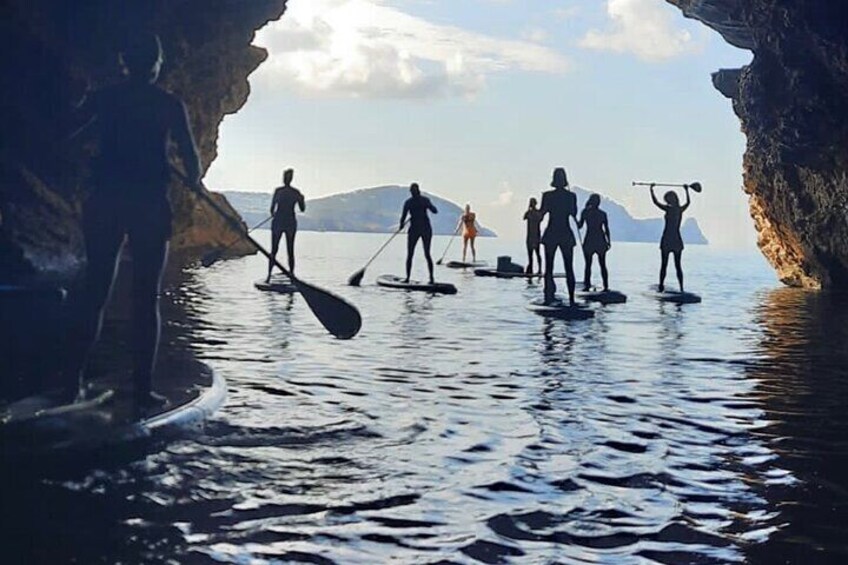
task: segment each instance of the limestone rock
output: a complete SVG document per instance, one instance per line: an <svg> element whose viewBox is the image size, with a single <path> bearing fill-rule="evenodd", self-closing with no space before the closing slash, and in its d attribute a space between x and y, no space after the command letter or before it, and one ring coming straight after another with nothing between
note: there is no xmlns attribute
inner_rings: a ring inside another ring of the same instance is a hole
<svg viewBox="0 0 848 565"><path fill-rule="evenodd" d="M722 71L714 76L714 84L726 96L730 97L748 140L744 163L744 189L750 197L750 207L759 235L759 246L785 283L796 286L848 288L848 125L848 3L824 0L666 0L681 9L686 16L695 18L721 33L728 42L754 52L753 63L738 71Z"/></svg>
<svg viewBox="0 0 848 565"><path fill-rule="evenodd" d="M127 31L146 29L160 34L166 55L160 85L185 100L205 168L216 158L218 126L225 115L239 110L249 95L248 75L267 57L263 50L251 45L255 31L284 13L286 0L89 0L6 0L0 7L0 62L5 70L0 108L0 260L0 280L54 274L60 277L74 276L84 257L79 226L81 203L88 189L87 166L93 147L67 139L73 108L88 88L96 88L119 79L117 51ZM236 240L236 234L221 220L199 204L197 197L175 183L170 192L175 215L173 249L191 253ZM244 245L231 248L234 254L249 251Z"/></svg>

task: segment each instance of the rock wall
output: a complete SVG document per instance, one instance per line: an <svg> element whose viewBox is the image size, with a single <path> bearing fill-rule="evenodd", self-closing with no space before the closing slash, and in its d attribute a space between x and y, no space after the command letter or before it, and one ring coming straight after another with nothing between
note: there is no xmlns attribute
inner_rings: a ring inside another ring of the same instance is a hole
<svg viewBox="0 0 848 565"><path fill-rule="evenodd" d="M144 28L160 34L166 55L160 85L185 100L205 168L215 159L218 127L224 116L241 108L249 92L247 77L266 57L265 51L251 45L255 30L283 14L287 0L4 0L0 6L0 61L4 75L0 94L0 282L28 276L73 276L84 258L79 227L80 205L88 190L87 167L93 148L80 141L68 141L73 106L86 91L120 79L117 50L127 32ZM170 193L175 215L173 249L189 253L237 239L234 233L175 180ZM232 253L246 252L246 248L235 246Z"/></svg>
<svg viewBox="0 0 848 565"><path fill-rule="evenodd" d="M748 140L744 163L744 189L750 197L751 213L759 234L759 246L787 285L811 287L848 288L848 102L848 2L830 0L666 0L681 9L686 16L697 19L721 33L729 43L753 51L753 62L742 69L720 71L713 76L715 86L731 100Z"/></svg>

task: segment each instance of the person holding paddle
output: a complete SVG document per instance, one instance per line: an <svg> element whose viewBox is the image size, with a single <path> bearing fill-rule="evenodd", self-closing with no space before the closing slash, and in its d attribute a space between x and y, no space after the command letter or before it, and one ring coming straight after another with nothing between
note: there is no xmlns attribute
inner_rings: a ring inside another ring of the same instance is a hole
<svg viewBox="0 0 848 565"><path fill-rule="evenodd" d="M297 221L295 213L296 205L302 213L306 210L304 195L296 188L291 185L294 174L293 168L284 170L283 179L283 185L275 190L272 200L270 211L273 218L272 223L272 243L271 256L269 260L266 283L270 282L276 256L278 252L281 237L285 233L289 272L294 274L295 266L294 246L297 229Z"/></svg>
<svg viewBox="0 0 848 565"><path fill-rule="evenodd" d="M576 218L577 208L577 202L576 195L568 189L569 185L565 169L560 167L554 170L551 185L554 189L543 193L540 210L542 217L548 215L548 221L541 242L545 248L544 299L545 305L555 302L556 286L554 280L554 266L557 249L561 252L566 272L567 284L570 305L575 307L575 278L573 268L573 249L577 243L570 226L570 218Z"/></svg>
<svg viewBox="0 0 848 565"><path fill-rule="evenodd" d="M464 264L466 261L468 244L470 243L472 254L472 262L476 262L476 254L475 241L478 234L476 219L476 214L472 212L470 204L466 204L464 212L460 217L459 221L459 225L462 229L463 244L462 261Z"/></svg>
<svg viewBox="0 0 848 565"><path fill-rule="evenodd" d="M611 239L608 222L607 214L600 209L601 197L597 194L592 194L588 199L577 223L578 230L586 224L586 233L583 243L583 250L585 265L583 288L583 292L589 292L591 288L591 279L593 256L597 254L603 282L603 291L609 291L608 272L606 262L606 253L611 249Z"/></svg>
<svg viewBox="0 0 848 565"><path fill-rule="evenodd" d="M680 231L683 213L687 210L691 202L689 190L690 185L683 185L686 196L686 204L680 205L678 194L671 190L665 193L664 198L665 204L661 203L657 198L654 191L655 185L653 182L650 186L651 197L654 204L665 213L665 224L660 243L661 257L658 292L665 292L664 283L667 272L669 255L673 254L680 293L684 293L684 280L681 261L684 245Z"/></svg>
<svg viewBox="0 0 848 565"><path fill-rule="evenodd" d="M79 345L73 348L69 369L78 381L68 392L70 398L85 398L84 378L89 355L100 334L105 306L111 292L121 250L126 239L132 252L133 264L133 365L134 397L137 407L143 410L164 405L168 400L152 391L152 378L160 336L159 298L162 274L168 253L172 214L168 193L171 167L168 161L168 144L173 140L186 172L186 180L195 187L200 185L201 165L184 104L179 98L155 85L163 62L163 54L159 38L152 34L140 34L129 39L119 55L127 80L91 93L79 106L77 118L81 126L71 137L90 129L95 131L101 149L93 167L93 189L84 206L83 227L87 260L84 286L80 303L80 325L75 336Z"/></svg>
<svg viewBox="0 0 848 565"><path fill-rule="evenodd" d="M419 238L422 242L428 268L430 284L435 284L434 277L434 268L431 256L432 226L429 219L428 212L435 214L439 212L429 199L421 194L418 183L412 183L410 187L411 197L405 201L400 221L401 230L409 216L410 221L407 238L406 277L404 282L408 283L410 279L414 252Z"/></svg>
<svg viewBox="0 0 848 565"><path fill-rule="evenodd" d="M528 263L525 272L532 275L534 271L533 264L534 253L536 258L538 266L538 273L542 273L542 261L540 251L542 212L537 208L537 198L530 198L528 210L525 213L523 218L526 223L526 245L528 256Z"/></svg>

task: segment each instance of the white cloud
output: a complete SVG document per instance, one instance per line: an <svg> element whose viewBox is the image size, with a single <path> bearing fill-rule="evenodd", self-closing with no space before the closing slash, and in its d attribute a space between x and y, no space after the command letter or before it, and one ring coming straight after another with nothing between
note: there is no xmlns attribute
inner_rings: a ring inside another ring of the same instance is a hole
<svg viewBox="0 0 848 565"><path fill-rule="evenodd" d="M561 73L568 69L568 62L559 52L528 41L506 40L464 30L456 27L436 24L381 4L381 0L292 0L285 16L258 32L256 43L268 49L270 57L256 73L255 80L270 81L311 94L371 97L408 98L452 95L473 96L484 87L487 75L512 70L547 73Z"/></svg>
<svg viewBox="0 0 848 565"><path fill-rule="evenodd" d="M580 40L579 45L584 48L634 54L641 59L649 61L660 61L696 51L701 47L687 30L676 28L673 19L674 9L662 0L607 0L607 13L611 21L609 29L603 31L591 30Z"/></svg>
<svg viewBox="0 0 848 565"><path fill-rule="evenodd" d="M515 199L515 193L507 181L502 184L502 192L500 192L496 200L490 203L490 206L499 207L507 207L512 205Z"/></svg>

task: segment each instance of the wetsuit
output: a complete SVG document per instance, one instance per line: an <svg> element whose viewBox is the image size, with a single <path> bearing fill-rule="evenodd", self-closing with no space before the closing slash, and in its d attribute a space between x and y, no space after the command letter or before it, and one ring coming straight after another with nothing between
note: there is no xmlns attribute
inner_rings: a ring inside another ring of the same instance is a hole
<svg viewBox="0 0 848 565"><path fill-rule="evenodd" d="M297 189L289 185L276 188L273 198L271 209L273 215L272 226L272 245L271 256L276 257L279 247L279 243L282 235L286 234L286 240L289 271L294 273L295 265L294 246L297 229L297 221L295 213L296 205L303 213L305 209L305 200L303 194ZM273 268L273 261L269 261L269 278Z"/></svg>
<svg viewBox="0 0 848 565"><path fill-rule="evenodd" d="M548 222L541 240L545 247L545 264L544 287L545 299L548 303L554 299L556 288L553 276L556 250L560 249L565 265L569 294L572 303L574 294L573 249L576 243L574 236L569 224L569 217L576 216L577 208L576 194L563 188L559 188L543 193L540 208L542 215L548 214Z"/></svg>
<svg viewBox="0 0 848 565"><path fill-rule="evenodd" d="M532 275L533 269L533 255L535 254L539 264L539 268L541 271L542 263L540 253L541 231L541 224L543 217L542 211L532 208L526 211L523 218L526 222L526 247L528 254L528 265L525 272Z"/></svg>
<svg viewBox="0 0 848 565"><path fill-rule="evenodd" d="M405 201L400 222L402 227L405 223L408 216L410 220L407 241L406 276L408 281L410 276L414 251L419 239L423 242L425 256L428 266L431 283L433 279L433 266L430 251L432 236L432 228L427 212L438 213L436 208L426 196L412 196Z"/></svg>
<svg viewBox="0 0 848 565"><path fill-rule="evenodd" d="M609 246L607 238L608 230L608 222L607 213L597 208L591 207L583 209L578 224L578 229L586 224L586 234L583 241L583 252L585 260L585 269L583 283L584 290L588 291L591 287L592 256L597 253L603 280L604 290L608 290L608 272L606 264L606 256Z"/></svg>
<svg viewBox="0 0 848 565"><path fill-rule="evenodd" d="M72 368L82 374L90 349L99 336L104 308L110 294L122 245L127 237L133 260L134 382L136 395L151 393L153 367L157 352L160 326L158 298L171 230L171 209L167 193L170 170L167 154L168 140L175 141L190 180L199 181L200 164L183 103L176 97L145 81L129 80L123 83L94 92L80 107L81 117L88 118L100 141L100 153L95 162L93 190L84 207L84 232L87 257L86 284L81 316L82 323L78 337L83 343L75 353L78 357L72 361Z"/></svg>

